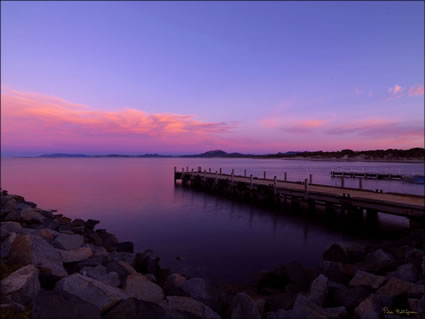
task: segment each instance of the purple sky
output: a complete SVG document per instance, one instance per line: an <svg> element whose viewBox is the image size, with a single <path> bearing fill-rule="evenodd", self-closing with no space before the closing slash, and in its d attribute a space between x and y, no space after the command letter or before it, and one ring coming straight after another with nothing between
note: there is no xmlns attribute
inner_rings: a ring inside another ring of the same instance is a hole
<svg viewBox="0 0 425 319"><path fill-rule="evenodd" d="M48 152L77 152L93 154L116 152L133 154L155 152L173 154L200 152L213 149L257 153L297 150L320 150L424 147L424 2L142 2L1 2L2 155L35 155Z"/></svg>

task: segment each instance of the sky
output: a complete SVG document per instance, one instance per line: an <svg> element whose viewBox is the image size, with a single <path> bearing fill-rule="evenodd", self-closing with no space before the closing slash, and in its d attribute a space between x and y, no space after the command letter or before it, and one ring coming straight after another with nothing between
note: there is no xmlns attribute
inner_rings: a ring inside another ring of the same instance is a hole
<svg viewBox="0 0 425 319"><path fill-rule="evenodd" d="M331 151L349 148L355 150L424 147L424 2L348 2L165 2L94 2L70 1L45 2L1 1L1 150L3 156L27 156L51 153L191 154L217 149L227 151L259 154L292 151Z"/></svg>

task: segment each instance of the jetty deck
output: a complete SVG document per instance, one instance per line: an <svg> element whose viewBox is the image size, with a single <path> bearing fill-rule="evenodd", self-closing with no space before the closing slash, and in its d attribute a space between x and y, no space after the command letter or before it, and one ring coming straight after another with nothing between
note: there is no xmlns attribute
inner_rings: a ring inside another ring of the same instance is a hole
<svg viewBox="0 0 425 319"><path fill-rule="evenodd" d="M302 182L295 182L284 180L278 180L275 176L273 179L263 178L257 178L252 176L235 176L232 169L232 174L222 174L221 172L201 171L199 167L197 171L186 169L179 172L175 167L174 176L174 180L176 184L179 179L184 185L198 187L224 192L237 193L245 198L254 197L258 197L279 202L282 200L301 201L305 201L312 205L320 204L333 205L349 209L363 209L371 213L375 213L379 212L384 213L407 217L416 223L425 224L425 197L423 196L384 192L381 190L371 190L361 189L361 180L359 189L315 184L312 183L312 176Z"/></svg>

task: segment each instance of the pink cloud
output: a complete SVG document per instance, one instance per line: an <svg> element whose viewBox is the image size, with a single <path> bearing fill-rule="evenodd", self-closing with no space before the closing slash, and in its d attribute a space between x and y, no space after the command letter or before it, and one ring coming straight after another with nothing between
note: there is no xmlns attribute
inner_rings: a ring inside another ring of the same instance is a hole
<svg viewBox="0 0 425 319"><path fill-rule="evenodd" d="M409 88L408 93L409 96L419 96L424 95L424 84L420 84L422 85L419 85Z"/></svg>
<svg viewBox="0 0 425 319"><path fill-rule="evenodd" d="M166 113L156 114L148 114L140 110L129 108L112 111L106 111L96 110L84 105L79 105L57 98L34 93L21 92L2 88L2 135L3 145L28 147L52 145L93 145L96 149L101 145L122 146L127 145L129 149L133 145L139 148L148 145L169 145L177 142L181 145L197 144L206 139L220 139L220 136L225 135L239 124L235 122L207 122L199 120L193 115L170 114Z"/></svg>
<svg viewBox="0 0 425 319"><path fill-rule="evenodd" d="M321 120L301 120L303 121L299 121L294 124L287 126L281 128L282 131L294 133L305 133L310 132L314 129L322 127L325 123L327 121Z"/></svg>
<svg viewBox="0 0 425 319"><path fill-rule="evenodd" d="M382 137L388 138L391 137L424 137L424 126L423 122L402 122L393 120L371 119L364 119L366 120L355 121L347 123L343 125L332 127L326 130L325 133L333 135L345 135L350 134L360 136L365 136L373 138Z"/></svg>
<svg viewBox="0 0 425 319"><path fill-rule="evenodd" d="M394 87L388 89L388 93L390 96L390 98L396 98L402 96L402 94L405 89L400 86L401 85L395 84Z"/></svg>

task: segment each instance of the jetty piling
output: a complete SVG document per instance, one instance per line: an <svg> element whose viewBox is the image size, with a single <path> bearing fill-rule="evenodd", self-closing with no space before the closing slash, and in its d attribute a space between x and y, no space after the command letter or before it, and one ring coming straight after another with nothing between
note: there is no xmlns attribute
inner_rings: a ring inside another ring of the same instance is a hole
<svg viewBox="0 0 425 319"><path fill-rule="evenodd" d="M179 172L174 166L174 183L178 184L179 179L183 186L193 187L212 192L217 191L222 194L229 194L245 199L252 199L256 201L265 202L271 201L275 204L280 205L288 200L293 204L307 202L308 207L314 207L318 205L325 205L327 209L336 208L346 211L363 212L373 216L377 212L395 215L413 219L410 224L412 227L425 226L425 196L391 193L386 193L381 189L368 190L363 188L362 178L359 178L359 188L344 187L344 176L341 177L341 187L336 186L313 184L311 174L301 182L287 181L287 176L285 172L283 181L274 176L272 180L256 178L251 174L247 177L244 169L244 175L235 175L233 168L231 174L221 174L222 170L220 167L219 172L211 173L211 169L202 171L200 166L197 173L192 169L190 174L188 168ZM263 176L266 177L266 171Z"/></svg>

